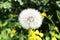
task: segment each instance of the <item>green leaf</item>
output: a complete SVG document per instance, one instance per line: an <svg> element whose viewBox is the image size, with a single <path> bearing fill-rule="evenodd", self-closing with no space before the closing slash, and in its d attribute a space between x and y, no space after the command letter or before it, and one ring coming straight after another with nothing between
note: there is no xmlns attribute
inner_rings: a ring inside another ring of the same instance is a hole
<svg viewBox="0 0 60 40"><path fill-rule="evenodd" d="M6 29L2 31L0 35L0 40L10 40L10 39L9 35L11 30L10 29Z"/></svg>
<svg viewBox="0 0 60 40"><path fill-rule="evenodd" d="M51 20L53 15L49 15L46 17L50 20Z"/></svg>
<svg viewBox="0 0 60 40"><path fill-rule="evenodd" d="M11 18L10 18L6 20L5 21L3 24L3 26L6 26L10 21L11 20L13 19Z"/></svg>
<svg viewBox="0 0 60 40"><path fill-rule="evenodd" d="M0 27L2 27L2 21L0 21Z"/></svg>
<svg viewBox="0 0 60 40"><path fill-rule="evenodd" d="M22 34L20 34L19 40L24 40L24 35Z"/></svg>
<svg viewBox="0 0 60 40"><path fill-rule="evenodd" d="M48 24L50 32L51 31L52 31L54 27L53 24Z"/></svg>
<svg viewBox="0 0 60 40"><path fill-rule="evenodd" d="M6 26L7 25L9 20L6 20L3 24L3 26Z"/></svg>
<svg viewBox="0 0 60 40"><path fill-rule="evenodd" d="M40 5L41 4L39 0L32 0L30 1L36 4L36 5Z"/></svg>
<svg viewBox="0 0 60 40"><path fill-rule="evenodd" d="M57 11L57 16L60 22L60 11Z"/></svg>
<svg viewBox="0 0 60 40"><path fill-rule="evenodd" d="M21 28L21 24L19 22L15 22L14 25L19 27L20 28Z"/></svg>
<svg viewBox="0 0 60 40"><path fill-rule="evenodd" d="M60 8L60 1L56 1L56 3Z"/></svg>
<svg viewBox="0 0 60 40"><path fill-rule="evenodd" d="M11 31L11 29L5 29L0 33L3 34L9 34Z"/></svg>
<svg viewBox="0 0 60 40"><path fill-rule="evenodd" d="M11 8L11 3L7 1L8 2L1 2L0 7L0 8L9 9Z"/></svg>
<svg viewBox="0 0 60 40"><path fill-rule="evenodd" d="M58 38L59 38L59 35L54 32L53 33L51 30L50 35L55 37Z"/></svg>
<svg viewBox="0 0 60 40"><path fill-rule="evenodd" d="M24 4L22 0L18 0L18 2L21 4L19 5L23 5Z"/></svg>
<svg viewBox="0 0 60 40"><path fill-rule="evenodd" d="M60 39L60 32L58 38Z"/></svg>
<svg viewBox="0 0 60 40"><path fill-rule="evenodd" d="M48 36L45 37L46 40L50 40L50 37Z"/></svg>
<svg viewBox="0 0 60 40"><path fill-rule="evenodd" d="M45 6L49 0L42 0L42 2Z"/></svg>

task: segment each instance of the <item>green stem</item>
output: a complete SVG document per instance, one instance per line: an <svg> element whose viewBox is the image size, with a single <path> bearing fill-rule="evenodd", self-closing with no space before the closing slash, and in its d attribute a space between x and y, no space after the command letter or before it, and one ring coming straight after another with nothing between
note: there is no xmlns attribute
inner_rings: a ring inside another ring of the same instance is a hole
<svg viewBox="0 0 60 40"><path fill-rule="evenodd" d="M46 18L50 20L53 25L53 27L51 26L50 25L51 24L47 24L49 25L49 29L50 31L54 28L55 25L52 19L49 19L47 16Z"/></svg>
<svg viewBox="0 0 60 40"><path fill-rule="evenodd" d="M55 26L54 22L52 21L54 20L50 20L53 25Z"/></svg>
<svg viewBox="0 0 60 40"><path fill-rule="evenodd" d="M57 16L60 22L59 14L57 12Z"/></svg>
<svg viewBox="0 0 60 40"><path fill-rule="evenodd" d="M47 16L46 18L50 20L53 25L55 26L55 25L52 19L49 19Z"/></svg>

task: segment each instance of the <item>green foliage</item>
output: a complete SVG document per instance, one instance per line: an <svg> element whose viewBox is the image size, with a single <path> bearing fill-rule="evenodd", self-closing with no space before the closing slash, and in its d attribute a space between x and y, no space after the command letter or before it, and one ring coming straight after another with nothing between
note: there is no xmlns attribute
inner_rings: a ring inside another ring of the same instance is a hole
<svg viewBox="0 0 60 40"><path fill-rule="evenodd" d="M0 35L0 40L11 40L9 36L9 33L12 31L9 29L5 29L4 31L3 29Z"/></svg>
<svg viewBox="0 0 60 40"><path fill-rule="evenodd" d="M0 4L0 8L8 9L11 8L11 3L7 2L2 3Z"/></svg>
<svg viewBox="0 0 60 40"><path fill-rule="evenodd" d="M50 37L48 36L46 36L46 40L50 40Z"/></svg>
<svg viewBox="0 0 60 40"><path fill-rule="evenodd" d="M18 0L19 4L22 5L24 4L22 0Z"/></svg>
<svg viewBox="0 0 60 40"><path fill-rule="evenodd" d="M60 22L60 11L57 11L57 16Z"/></svg>
<svg viewBox="0 0 60 40"><path fill-rule="evenodd" d="M56 1L57 4L60 8L60 1Z"/></svg>
<svg viewBox="0 0 60 40"><path fill-rule="evenodd" d="M20 34L20 36L19 40L24 40L24 35L22 34Z"/></svg>
<svg viewBox="0 0 60 40"><path fill-rule="evenodd" d="M45 12L47 14L47 18L46 16L43 20L42 26L37 30L41 31L41 29L44 34L44 37L41 39L47 40L51 40L52 37L55 37L59 40L60 40L60 29L59 31L60 27L60 0L0 0L0 40L28 40L27 34L28 36L28 30L23 29L19 22L18 21L18 17L20 12L25 9L28 8L32 8L36 9L42 13L43 12ZM15 29L16 31L13 37L11 37L11 30L12 30ZM56 25L58 29L58 32L55 31L54 28ZM58 20L58 24L57 22Z"/></svg>

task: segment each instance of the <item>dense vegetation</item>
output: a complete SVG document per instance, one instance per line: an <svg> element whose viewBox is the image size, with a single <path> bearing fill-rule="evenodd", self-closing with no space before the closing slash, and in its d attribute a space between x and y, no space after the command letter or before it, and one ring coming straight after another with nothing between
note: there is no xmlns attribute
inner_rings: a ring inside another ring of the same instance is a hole
<svg viewBox="0 0 60 40"><path fill-rule="evenodd" d="M60 0L0 0L0 40L28 40L28 35L27 37L28 33L28 31L29 30L23 29L18 20L19 13L23 10L27 8L33 8L41 12L42 14L43 12L46 13L47 17L46 16L43 20L42 26L39 28L35 30L43 31L41 32L45 34L44 35L42 38L44 40L52 40L52 39L52 37L55 37L55 39L53 39L54 40L56 39L57 40L57 39L60 40L60 29L59 31L60 27Z"/></svg>

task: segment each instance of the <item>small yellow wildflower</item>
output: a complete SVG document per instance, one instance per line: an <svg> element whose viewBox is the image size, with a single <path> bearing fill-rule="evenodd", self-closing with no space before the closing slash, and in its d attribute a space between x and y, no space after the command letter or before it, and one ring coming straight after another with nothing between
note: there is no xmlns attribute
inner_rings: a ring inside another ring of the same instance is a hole
<svg viewBox="0 0 60 40"><path fill-rule="evenodd" d="M34 30L33 29L29 29L29 35L33 36L32 35L34 34Z"/></svg>
<svg viewBox="0 0 60 40"><path fill-rule="evenodd" d="M39 34L39 31L37 30L36 29L35 34Z"/></svg>
<svg viewBox="0 0 60 40"><path fill-rule="evenodd" d="M58 27L54 27L54 30L58 32L58 30L59 32Z"/></svg>
<svg viewBox="0 0 60 40"><path fill-rule="evenodd" d="M16 31L14 28L11 32L11 34L14 34Z"/></svg>
<svg viewBox="0 0 60 40"><path fill-rule="evenodd" d="M28 40L42 40L41 37L37 36L39 35L39 31L38 30L34 31L35 30L31 29L29 31L29 36ZM36 34L37 34L37 35L36 36Z"/></svg>
<svg viewBox="0 0 60 40"><path fill-rule="evenodd" d="M45 12L44 12L41 14L43 18L47 16Z"/></svg>
<svg viewBox="0 0 60 40"><path fill-rule="evenodd" d="M39 36L35 35L36 36L32 35L34 36L30 36L28 40L42 40Z"/></svg>
<svg viewBox="0 0 60 40"><path fill-rule="evenodd" d="M40 32L39 35L39 36L43 37L44 35L44 34Z"/></svg>
<svg viewBox="0 0 60 40"><path fill-rule="evenodd" d="M40 32L37 30L36 29L35 34L36 34L42 37L44 36L44 34Z"/></svg>
<svg viewBox="0 0 60 40"><path fill-rule="evenodd" d="M33 35L33 40L36 40L37 39L37 35Z"/></svg>
<svg viewBox="0 0 60 40"><path fill-rule="evenodd" d="M11 32L11 37L13 37L16 31L16 30L13 29Z"/></svg>
<svg viewBox="0 0 60 40"><path fill-rule="evenodd" d="M52 40L58 40L54 37L52 37Z"/></svg>
<svg viewBox="0 0 60 40"><path fill-rule="evenodd" d="M33 40L33 37L29 37L29 39L27 40Z"/></svg>
<svg viewBox="0 0 60 40"><path fill-rule="evenodd" d="M36 35L36 40L42 40L41 37L37 36Z"/></svg>
<svg viewBox="0 0 60 40"><path fill-rule="evenodd" d="M15 34L11 34L11 37L15 36L13 35Z"/></svg>

